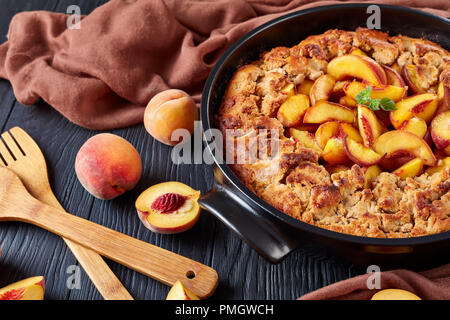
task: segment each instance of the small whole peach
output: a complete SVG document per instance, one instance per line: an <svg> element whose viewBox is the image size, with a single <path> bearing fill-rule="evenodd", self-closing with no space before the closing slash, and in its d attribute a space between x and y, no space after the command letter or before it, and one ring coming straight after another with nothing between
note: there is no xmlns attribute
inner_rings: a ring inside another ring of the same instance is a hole
<svg viewBox="0 0 450 320"><path fill-rule="evenodd" d="M144 124L147 131L151 135L157 140L168 145L173 146L181 142L181 139L172 139L172 135L176 129L185 129L192 135L194 132L194 128L195 122L198 118L198 109L193 100L186 92L175 89L171 89L159 93L153 97L146 108L144 116Z"/></svg>
<svg viewBox="0 0 450 320"><path fill-rule="evenodd" d="M142 164L140 156L136 149L126 140L116 135L106 133L102 133L94 136L87 140L78 152L75 163L75 170L78 178L83 187L91 194L95 197L104 200L110 200L119 196L135 187L141 176L142 172Z"/></svg>

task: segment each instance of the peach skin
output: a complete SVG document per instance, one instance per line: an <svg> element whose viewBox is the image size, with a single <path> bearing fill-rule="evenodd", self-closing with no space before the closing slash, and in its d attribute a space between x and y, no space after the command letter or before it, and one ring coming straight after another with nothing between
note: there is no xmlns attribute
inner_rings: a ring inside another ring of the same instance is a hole
<svg viewBox="0 0 450 320"><path fill-rule="evenodd" d="M136 149L126 140L118 136L107 133L103 133L92 137L82 146L77 155L75 163L75 170L78 178L83 187L90 193L97 198L104 200L109 200L117 197L134 188L141 177L142 169L142 164L140 156Z"/></svg>
<svg viewBox="0 0 450 320"><path fill-rule="evenodd" d="M157 140L168 145L173 146L181 142L181 138L172 139L172 136L175 130L180 129L185 129L192 135L194 131L195 121L198 120L198 109L193 100L188 94L183 91L175 89L171 89L161 92L153 97L147 106L144 115L144 125L148 133Z"/></svg>

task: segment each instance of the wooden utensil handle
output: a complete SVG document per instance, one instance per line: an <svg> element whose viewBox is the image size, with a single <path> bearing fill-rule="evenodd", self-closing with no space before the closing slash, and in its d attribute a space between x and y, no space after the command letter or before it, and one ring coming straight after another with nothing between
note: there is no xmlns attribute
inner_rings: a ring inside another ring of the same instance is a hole
<svg viewBox="0 0 450 320"><path fill-rule="evenodd" d="M218 276L214 269L192 260L174 253L139 240L105 227L48 206L36 200L33 206L33 213L23 214L19 219L33 224L78 243L110 259L168 285L172 285L179 280L201 298L208 298L215 290L218 283Z"/></svg>
<svg viewBox="0 0 450 320"><path fill-rule="evenodd" d="M105 300L133 300L133 298L117 277L112 271L108 265L100 255L94 251L88 249L73 241L63 238L63 239L94 285ZM48 191L40 196L40 200L44 203L49 205L54 208L63 211L64 209L56 198L51 190Z"/></svg>

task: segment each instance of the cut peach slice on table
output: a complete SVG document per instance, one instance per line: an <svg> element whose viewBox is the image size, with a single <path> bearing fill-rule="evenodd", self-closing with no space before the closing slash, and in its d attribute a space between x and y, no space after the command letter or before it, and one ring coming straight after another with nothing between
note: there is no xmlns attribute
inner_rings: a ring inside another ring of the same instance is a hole
<svg viewBox="0 0 450 320"><path fill-rule="evenodd" d="M334 137L330 139L329 139L326 144L322 154L322 158L328 163L332 165L343 164L347 163L348 162L348 158L345 151L344 144L341 138Z"/></svg>
<svg viewBox="0 0 450 320"><path fill-rule="evenodd" d="M399 87L406 87L406 85L402 77L398 71L390 67L384 65L382 66L386 74L387 78L387 84Z"/></svg>
<svg viewBox="0 0 450 320"><path fill-rule="evenodd" d="M373 182L379 175L382 171L378 165L371 165L373 166L365 167L363 169L364 176L365 182L365 188L370 188Z"/></svg>
<svg viewBox="0 0 450 320"><path fill-rule="evenodd" d="M26 279L12 284L0 289L0 300L44 300L45 282L44 277L39 276Z"/></svg>
<svg viewBox="0 0 450 320"><path fill-rule="evenodd" d="M405 164L399 168L392 172L394 174L398 176L403 179L410 178L412 178L420 174L423 168L423 164L424 164L423 160L419 158L415 158Z"/></svg>
<svg viewBox="0 0 450 320"><path fill-rule="evenodd" d="M448 155L450 155L450 111L447 111L436 116L433 120L431 124L431 136L433 141L437 148L444 151Z"/></svg>
<svg viewBox="0 0 450 320"><path fill-rule="evenodd" d="M321 154L322 150L321 148L318 144L315 138L314 134L310 133L312 132L298 130L294 128L290 128L289 131L289 135L300 143L307 148L309 148L320 152Z"/></svg>
<svg viewBox="0 0 450 320"><path fill-rule="evenodd" d="M429 173L427 174L431 175L442 170L447 167L449 167L450 169L450 157L447 157L443 159L439 159L436 166L431 167L427 168L426 173Z"/></svg>
<svg viewBox="0 0 450 320"><path fill-rule="evenodd" d="M324 149L329 139L338 135L340 126L340 122L336 121L330 121L324 123L320 125L315 133L315 138L321 148Z"/></svg>
<svg viewBox="0 0 450 320"><path fill-rule="evenodd" d="M136 202L136 208L140 219L147 228L155 233L170 234L179 233L187 230L193 227L199 219L200 209L198 202L200 196L200 192L195 190L184 184L179 182L167 182L152 186L142 193L138 198Z"/></svg>
<svg viewBox="0 0 450 320"><path fill-rule="evenodd" d="M375 293L371 299L372 300L423 300L420 298L416 295L408 291L400 289L385 289Z"/></svg>
<svg viewBox="0 0 450 320"><path fill-rule="evenodd" d="M421 93L425 92L425 90L418 79L417 74L417 66L412 64L405 64L402 69L402 75L408 86L410 94L414 94Z"/></svg>
<svg viewBox="0 0 450 320"><path fill-rule="evenodd" d="M327 74L325 74L316 79L313 85L310 90L309 97L310 97L311 105L313 105L317 102L321 100L329 100L331 94L335 85L336 81L333 77Z"/></svg>
<svg viewBox="0 0 450 320"><path fill-rule="evenodd" d="M192 291L183 285L181 281L176 281L175 283L169 292L167 296L166 300L200 300Z"/></svg>
<svg viewBox="0 0 450 320"><path fill-rule="evenodd" d="M434 116L438 105L437 95L430 93L424 93L408 97L396 103L397 110L391 111L390 116L391 122L395 129L400 129L404 122L415 116L424 119L428 124Z"/></svg>
<svg viewBox="0 0 450 320"><path fill-rule="evenodd" d="M380 121L372 110L367 107L363 105L358 105L357 112L357 116L359 132L363 140L364 145L369 148L372 147L376 139L382 134L387 131L386 127Z"/></svg>
<svg viewBox="0 0 450 320"><path fill-rule="evenodd" d="M301 123L306 111L310 108L310 104L308 96L301 94L295 94L297 95L290 96L280 107L277 114L277 119L282 123L284 127L291 127Z"/></svg>
<svg viewBox="0 0 450 320"><path fill-rule="evenodd" d="M424 140L409 132L401 130L395 130L384 133L375 140L374 149L378 154L386 154L386 160L397 156L407 154L423 160L425 165L432 166L436 164L436 158L428 144Z"/></svg>
<svg viewBox="0 0 450 320"><path fill-rule="evenodd" d="M371 149L366 147L362 144L355 141L348 136L344 140L344 146L347 157L351 160L357 164L361 166L370 166L378 164L382 160L385 155L383 154L379 154Z"/></svg>
<svg viewBox="0 0 450 320"><path fill-rule="evenodd" d="M305 79L302 83L297 86L297 93L303 94L309 96L311 89L314 83L314 81L307 79Z"/></svg>
<svg viewBox="0 0 450 320"><path fill-rule="evenodd" d="M344 106L339 104L326 101L320 101L306 111L303 121L305 123L322 123L333 120L346 122L353 123L355 119L355 115L352 110Z"/></svg>
<svg viewBox="0 0 450 320"><path fill-rule="evenodd" d="M334 77L337 80L344 80L350 78L356 78L365 82L371 85L380 85L387 84L387 78L384 69L374 60L368 57L359 55L345 55L343 56L337 57L330 61L327 67L327 73Z"/></svg>
<svg viewBox="0 0 450 320"><path fill-rule="evenodd" d="M396 102L400 100L405 96L406 92L406 88L404 87L389 85L381 85L379 86L372 86L370 97L373 99L379 99L388 98ZM347 96L351 96L354 100L360 92L366 89L367 85L363 83L357 81L353 81L346 84L343 89Z"/></svg>
<svg viewBox="0 0 450 320"><path fill-rule="evenodd" d="M404 130L412 133L416 135L421 138L425 138L424 137L427 131L427 126L426 121L422 119L417 117L414 117L410 119L406 121L405 121L400 130Z"/></svg>

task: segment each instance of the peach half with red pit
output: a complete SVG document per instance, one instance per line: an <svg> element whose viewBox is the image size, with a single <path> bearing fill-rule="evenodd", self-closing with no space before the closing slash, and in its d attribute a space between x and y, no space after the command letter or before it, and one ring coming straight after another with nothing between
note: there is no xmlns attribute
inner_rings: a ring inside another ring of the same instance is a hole
<svg viewBox="0 0 450 320"><path fill-rule="evenodd" d="M136 208L140 219L146 228L156 233L169 234L173 234L187 231L195 225L199 218L201 209L198 203L200 192L195 190L184 184L179 182L165 182L151 187L144 191L138 198L136 202Z"/></svg>

